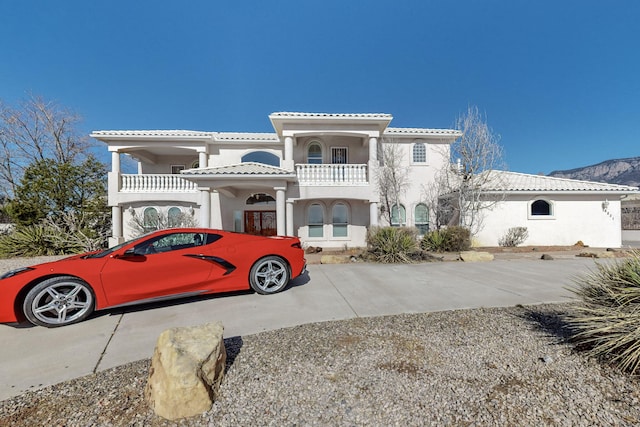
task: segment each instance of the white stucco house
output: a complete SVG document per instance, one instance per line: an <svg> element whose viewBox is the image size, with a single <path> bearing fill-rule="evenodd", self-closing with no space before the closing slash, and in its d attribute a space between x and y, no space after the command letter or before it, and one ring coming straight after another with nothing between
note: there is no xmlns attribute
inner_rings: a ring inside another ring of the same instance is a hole
<svg viewBox="0 0 640 427"><path fill-rule="evenodd" d="M424 232L430 227L427 206L421 201L423 184L433 179L436 172L449 162L449 147L462 133L449 129L403 128L389 127L392 117L388 114L334 114L277 112L269 116L274 133L245 133L168 130L94 131L91 136L105 143L111 153L111 170L108 175L108 203L112 210L113 229L110 246L134 236L130 222L134 215L151 221L160 214L169 218L185 213L192 215L200 226L267 235L296 235L307 245L322 247L360 247L366 245L366 232L369 226L384 225L376 176L384 144L393 143L399 146L411 183L394 218L396 225L416 226ZM134 174L121 173L121 157L124 153L138 161L138 171Z"/></svg>
<svg viewBox="0 0 640 427"><path fill-rule="evenodd" d="M487 198L497 198L498 202L492 209L485 212L483 220L483 228L474 236L474 244L481 246L498 246L498 241L512 227L527 227L529 237L523 245L573 245L580 241L589 246L619 248L622 244L621 200L629 195L638 194L638 188L629 186L550 177L502 171L492 171L491 179L484 184L483 195Z"/></svg>
<svg viewBox="0 0 640 427"><path fill-rule="evenodd" d="M108 174L108 203L112 210L112 246L134 237L133 217L142 218L145 227L154 228L154 220L163 215L170 225L173 218L188 214L199 226L266 235L296 235L307 245L328 248L361 247L366 245L366 232L370 226L387 225L381 203L376 178L385 144L396 144L408 174L410 185L402 196L400 206L393 209L393 225L416 226L422 234L429 229L429 213L422 186L433 181L437 172L450 163L450 144L462 135L459 131L450 129L406 128L389 127L393 117L388 114L334 114L278 112L268 115L275 132L268 133L207 132L180 130L132 130L94 131L91 136L105 143L111 153L111 170ZM502 201L485 215L483 228L475 237L475 245L494 246L510 227L525 226L529 231L528 245L571 245L580 240L591 246L621 247L620 199L627 194L637 192L637 188L506 172L501 172L497 184L484 188L487 197L504 194ZM122 173L121 155L129 155L138 162L137 174Z"/></svg>

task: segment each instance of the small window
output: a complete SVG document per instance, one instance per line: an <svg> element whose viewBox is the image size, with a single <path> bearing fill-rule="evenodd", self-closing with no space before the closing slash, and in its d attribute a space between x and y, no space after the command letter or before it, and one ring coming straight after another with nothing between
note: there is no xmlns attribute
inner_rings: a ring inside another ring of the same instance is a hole
<svg viewBox="0 0 640 427"><path fill-rule="evenodd" d="M323 237L323 230L324 220L323 209L320 204L314 203L309 207L308 216L308 227L309 231L308 233L309 237Z"/></svg>
<svg viewBox="0 0 640 427"><path fill-rule="evenodd" d="M168 219L168 225L170 228L179 227L182 225L183 221L182 215L182 211L177 207L173 207L168 210L167 221Z"/></svg>
<svg viewBox="0 0 640 427"><path fill-rule="evenodd" d="M348 210L347 206L343 203L338 203L333 206L332 213L333 237L348 237Z"/></svg>
<svg viewBox="0 0 640 427"><path fill-rule="evenodd" d="M424 143L416 143L413 147L413 162L416 163L426 163L426 147Z"/></svg>
<svg viewBox="0 0 640 427"><path fill-rule="evenodd" d="M154 208L151 207L144 210L143 219L143 227L145 232L148 232L156 230L159 228L159 220L158 211Z"/></svg>
<svg viewBox="0 0 640 427"><path fill-rule="evenodd" d="M332 158L332 163L335 164L347 164L348 162L348 151L346 147L333 147L331 148Z"/></svg>
<svg viewBox="0 0 640 427"><path fill-rule="evenodd" d="M398 205L393 205L391 212L391 226L406 226L406 212L405 207L401 204L398 210Z"/></svg>
<svg viewBox="0 0 640 427"><path fill-rule="evenodd" d="M322 148L320 144L316 142L314 142L309 145L307 155L307 163L312 164L323 164L322 155Z"/></svg>
<svg viewBox="0 0 640 427"><path fill-rule="evenodd" d="M428 233L429 229L429 214L427 206L421 203L415 206L415 225L418 230L420 235L424 235Z"/></svg>
<svg viewBox="0 0 640 427"><path fill-rule="evenodd" d="M278 167L280 166L280 158L277 156L271 153L263 151L258 151L249 153L240 158L243 163L248 162L254 162L268 165Z"/></svg>
<svg viewBox="0 0 640 427"><path fill-rule="evenodd" d="M531 205L531 216L550 216L553 214L551 204L544 200L535 200Z"/></svg>
<svg viewBox="0 0 640 427"><path fill-rule="evenodd" d="M251 195L246 201L246 205L275 205L276 201L271 195L264 193L257 193Z"/></svg>

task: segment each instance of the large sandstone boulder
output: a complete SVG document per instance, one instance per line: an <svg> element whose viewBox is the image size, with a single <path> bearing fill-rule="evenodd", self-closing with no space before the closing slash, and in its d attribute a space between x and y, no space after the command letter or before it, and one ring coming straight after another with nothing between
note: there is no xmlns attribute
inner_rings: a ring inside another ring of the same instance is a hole
<svg viewBox="0 0 640 427"><path fill-rule="evenodd" d="M217 395L224 373L226 354L223 338L223 325L219 322L199 326L167 329L159 336L151 364L149 377L145 390L145 398L157 415L170 420L188 417L200 414L210 409Z"/></svg>
<svg viewBox="0 0 640 427"><path fill-rule="evenodd" d="M488 252L476 251L464 251L460 253L460 259L466 262L477 262L490 261L494 260L494 255Z"/></svg>

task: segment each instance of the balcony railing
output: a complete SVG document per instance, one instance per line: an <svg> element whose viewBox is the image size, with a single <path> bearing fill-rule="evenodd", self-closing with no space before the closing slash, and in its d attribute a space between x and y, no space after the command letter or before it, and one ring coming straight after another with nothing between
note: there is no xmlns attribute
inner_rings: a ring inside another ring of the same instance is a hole
<svg viewBox="0 0 640 427"><path fill-rule="evenodd" d="M354 186L363 185L368 185L367 172L367 165L363 164L297 164L296 167L297 178L300 185L350 185Z"/></svg>
<svg viewBox="0 0 640 427"><path fill-rule="evenodd" d="M173 174L121 174L122 180L121 192L136 193L173 192L197 192L197 185L194 183L183 178L179 175Z"/></svg>

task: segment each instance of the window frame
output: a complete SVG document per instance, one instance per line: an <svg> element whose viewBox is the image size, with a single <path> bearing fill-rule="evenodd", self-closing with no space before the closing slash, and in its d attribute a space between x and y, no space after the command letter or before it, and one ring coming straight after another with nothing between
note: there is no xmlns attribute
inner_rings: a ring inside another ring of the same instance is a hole
<svg viewBox="0 0 640 427"><path fill-rule="evenodd" d="M428 163L427 160L427 144L421 141L416 141L418 142L414 142L412 146L411 163L417 165L425 165ZM418 154L423 156L424 160L416 160L416 155ZM421 153L416 153L416 148L418 147L422 147L423 152Z"/></svg>
<svg viewBox="0 0 640 427"><path fill-rule="evenodd" d="M315 140L314 140L310 142L309 143L306 150L307 164L323 164L324 162L324 149L322 145L319 141ZM310 154L310 148L315 146L319 147L319 156L317 157L311 157Z"/></svg>
<svg viewBox="0 0 640 427"><path fill-rule="evenodd" d="M314 202L309 205L307 209L307 213L306 218L308 233L307 231L308 238L313 239L324 239L324 231L325 211L324 206L320 203ZM320 222L311 222L311 214L312 208L317 206L320 212L321 216ZM312 230L319 230L319 235L312 235Z"/></svg>
<svg viewBox="0 0 640 427"><path fill-rule="evenodd" d="M542 197L536 197L528 202L527 207L527 216L529 220L551 220L556 219L555 204L552 200ZM545 202L548 206L549 210L549 214L533 214L533 205L539 202Z"/></svg>
<svg viewBox="0 0 640 427"><path fill-rule="evenodd" d="M333 238L349 238L350 212L349 205L344 202L340 201L335 203L334 203L331 209L331 218L332 232L331 234ZM345 211L345 222L336 222L336 218L335 209L340 206L343 206ZM344 230L344 235L336 235L336 229L340 230Z"/></svg>
<svg viewBox="0 0 640 427"><path fill-rule="evenodd" d="M430 220L429 209L425 203L417 203L414 208L414 226L418 229L419 235L424 235L428 233L430 225ZM419 207L424 207L426 214L426 222L421 221L420 223L418 220L418 213L417 211ZM422 227L426 226L426 229L423 233Z"/></svg>
<svg viewBox="0 0 640 427"><path fill-rule="evenodd" d="M393 227L405 227L407 224L406 208L401 202L398 209L397 204L393 204L391 208L391 224L389 224ZM400 221L396 223L394 223L394 207L397 212L398 212L397 216ZM402 217L401 212L405 214Z"/></svg>

